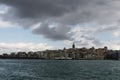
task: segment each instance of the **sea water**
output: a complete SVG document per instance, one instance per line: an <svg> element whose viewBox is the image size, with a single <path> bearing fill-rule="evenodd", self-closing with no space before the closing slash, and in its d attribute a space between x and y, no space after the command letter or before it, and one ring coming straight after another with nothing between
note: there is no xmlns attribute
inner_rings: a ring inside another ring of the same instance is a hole
<svg viewBox="0 0 120 80"><path fill-rule="evenodd" d="M0 59L0 80L120 80L120 61L115 60L111 61L113 60L37 60L33 59L33 60L22 59L16 60L18 59Z"/></svg>

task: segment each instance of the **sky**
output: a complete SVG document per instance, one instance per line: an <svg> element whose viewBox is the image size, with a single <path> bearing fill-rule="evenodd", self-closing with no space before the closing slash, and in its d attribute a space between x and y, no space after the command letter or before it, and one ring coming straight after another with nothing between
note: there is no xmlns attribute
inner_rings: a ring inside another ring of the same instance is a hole
<svg viewBox="0 0 120 80"><path fill-rule="evenodd" d="M64 47L69 48L71 48L72 43L74 42L77 48L85 47L88 48L92 47L99 48L106 46L109 48L107 49L112 49L119 50L120 48L120 0L0 0L0 54L5 53L15 52L22 51L40 51L48 49L63 49Z"/></svg>

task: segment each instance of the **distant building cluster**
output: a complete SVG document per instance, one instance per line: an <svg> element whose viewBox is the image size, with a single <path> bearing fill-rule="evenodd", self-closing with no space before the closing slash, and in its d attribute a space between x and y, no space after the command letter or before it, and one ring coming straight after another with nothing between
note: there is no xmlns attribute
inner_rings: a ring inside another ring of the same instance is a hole
<svg viewBox="0 0 120 80"><path fill-rule="evenodd" d="M73 42L72 48L67 49L65 48L62 50L47 50L43 51L31 52L33 51L29 52L16 52L18 53L13 52L9 54L5 53L1 55L0 54L0 58L5 59L47 59L50 60L48 59L52 60L51 59L55 60L53 59L58 60L65 60L63 59L68 60L97 60L112 59L117 59L115 60L119 59L119 57L120 51L114 50L108 50L107 47L95 49L94 47L88 49L86 48L76 48L74 43Z"/></svg>

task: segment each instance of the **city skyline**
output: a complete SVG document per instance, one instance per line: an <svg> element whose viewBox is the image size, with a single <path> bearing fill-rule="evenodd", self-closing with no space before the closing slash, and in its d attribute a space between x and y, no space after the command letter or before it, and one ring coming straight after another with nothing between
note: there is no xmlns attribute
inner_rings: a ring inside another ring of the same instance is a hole
<svg viewBox="0 0 120 80"><path fill-rule="evenodd" d="M0 55L0 59L35 59L50 60L119 60L120 58L120 50L110 50L105 46L104 48L100 48L96 49L95 47L88 48L82 47L84 48L76 48L75 44L73 43L71 47L72 48L65 49L67 48L55 50L50 50L38 51L34 52L34 51L25 52L21 51L17 52L11 52L10 54L6 53L4 53Z"/></svg>
<svg viewBox="0 0 120 80"><path fill-rule="evenodd" d="M120 31L119 33L120 27L120 22L119 24L120 18L120 4L119 6L120 1L118 0L66 0L0 0L0 50L0 54L2 53L6 53L22 51L40 51L48 49L52 50L53 49L63 49L63 47L70 48L72 43L74 42L76 46L76 47L80 48L83 47L90 48L93 46L96 48L100 48L106 46L110 49L116 50L120 50Z"/></svg>

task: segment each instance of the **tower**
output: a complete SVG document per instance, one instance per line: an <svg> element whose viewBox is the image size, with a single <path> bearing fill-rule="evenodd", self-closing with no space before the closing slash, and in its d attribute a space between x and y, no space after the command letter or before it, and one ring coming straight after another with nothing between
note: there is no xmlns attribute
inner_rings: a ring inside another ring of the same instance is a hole
<svg viewBox="0 0 120 80"><path fill-rule="evenodd" d="M75 44L73 42L72 48L75 49Z"/></svg>

